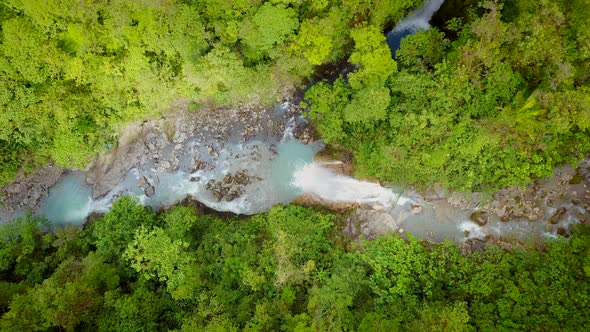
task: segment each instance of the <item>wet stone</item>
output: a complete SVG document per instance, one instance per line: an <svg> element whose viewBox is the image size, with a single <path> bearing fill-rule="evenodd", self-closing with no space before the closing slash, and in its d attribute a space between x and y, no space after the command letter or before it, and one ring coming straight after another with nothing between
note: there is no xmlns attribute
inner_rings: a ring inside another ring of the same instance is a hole
<svg viewBox="0 0 590 332"><path fill-rule="evenodd" d="M150 185L146 177L142 175L141 175L138 180L137 182L137 186L144 189L147 189Z"/></svg>
<svg viewBox="0 0 590 332"><path fill-rule="evenodd" d="M160 180L158 176L156 175L152 175L154 176L150 176L150 180L154 185L158 185L160 184Z"/></svg>
<svg viewBox="0 0 590 332"><path fill-rule="evenodd" d="M195 160L192 166L192 172L193 172L204 169L207 167L207 163L204 161L199 160Z"/></svg>
<svg viewBox="0 0 590 332"><path fill-rule="evenodd" d="M550 223L553 224L557 224L566 212L566 208L562 207L558 209L550 219Z"/></svg>
<svg viewBox="0 0 590 332"><path fill-rule="evenodd" d="M419 205L415 204L411 206L411 213L413 214L417 214L421 213L423 209L421 205Z"/></svg>
<svg viewBox="0 0 590 332"><path fill-rule="evenodd" d="M155 195L155 188L152 186L150 186L146 188L145 187L144 192L147 197L151 197Z"/></svg>
<svg viewBox="0 0 590 332"><path fill-rule="evenodd" d="M487 224L489 218L488 217L487 213L484 211L476 211L471 214L470 219L472 221L480 226L483 226Z"/></svg>

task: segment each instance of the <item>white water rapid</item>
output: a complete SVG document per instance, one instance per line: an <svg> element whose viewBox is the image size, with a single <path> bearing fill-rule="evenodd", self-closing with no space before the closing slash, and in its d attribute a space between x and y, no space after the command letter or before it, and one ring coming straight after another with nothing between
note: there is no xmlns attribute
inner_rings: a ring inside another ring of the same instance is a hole
<svg viewBox="0 0 590 332"><path fill-rule="evenodd" d="M305 144L295 139L293 134L298 122L304 119L294 117L285 121L285 130L273 137L254 138L246 142L227 140L190 138L178 149L181 162L177 169L164 171L157 168L153 162L147 162L144 166L130 170L123 180L102 197L92 200L92 189L85 183L85 174L81 172L72 172L63 177L50 191L34 213L45 216L52 224L82 224L90 213L96 212L105 213L110 210L114 201L122 195L136 196L141 204L157 209L175 204L189 195L214 210L247 215L263 212L278 204L287 204L303 194L302 201L329 206L333 203L357 203L361 205L361 211L372 220L371 227L381 233L396 231L401 233L410 232L418 237L435 241L451 240L462 241L489 236L510 236L525 240L535 237L555 236L557 227L567 227L577 221L570 216L566 217L549 232L545 223L522 220L510 220L506 222L491 218L486 226L479 226L470 220L470 211L457 208L444 199L426 201L416 192L382 187L377 183L363 181L334 172L333 168L343 163L339 161L314 161L314 155L322 149L322 144L317 142ZM246 175L250 180L238 186L233 182L226 181L229 176L235 178L236 174ZM191 166L196 155L208 166L195 170ZM148 196L140 183L153 185L153 192ZM227 191L221 196L215 194L218 187L211 189L212 183L220 186ZM546 220L555 213L556 208L546 210ZM214 155L208 152L212 147L216 148ZM237 195L228 193L237 188ZM174 148L173 143L163 149ZM286 108L283 104L277 112Z"/></svg>
<svg viewBox="0 0 590 332"><path fill-rule="evenodd" d="M386 209L390 208L394 205L403 205L411 201L409 198L396 194L390 189L385 188L378 184L359 180L346 176L338 174L315 163L311 163L300 168L295 172L292 183L304 193L308 194L325 201L332 202L346 202L366 204L375 207L380 207Z"/></svg>
<svg viewBox="0 0 590 332"><path fill-rule="evenodd" d="M305 120L299 116L293 116L285 121L285 131L278 137L269 137L251 140L247 142L190 139L179 148L181 161L176 171L163 171L156 168L153 162L148 162L144 167L132 169L123 180L102 197L92 200L90 188L85 182L83 173L73 172L63 177L50 191L48 196L42 201L37 213L45 216L55 224L81 224L91 212L105 213L109 211L114 201L123 194L137 197L141 204L157 209L172 205L190 196L215 210L249 215L266 211L275 205L289 203L299 195L307 194L326 202L342 202L359 203L384 209L400 204L405 204L408 200L377 184L361 181L335 173L313 162L313 156L323 148L321 143L304 144L293 137L293 131ZM191 172L191 164L196 155L209 166ZM238 173L249 179L238 186L230 180ZM148 196L139 184L148 182L154 188L153 193ZM284 103L274 111L283 115L290 105ZM213 145L216 151L213 156L208 151Z"/></svg>
<svg viewBox="0 0 590 332"><path fill-rule="evenodd" d="M393 56L395 57L395 53L399 48L401 44L401 40L408 35L413 34L422 30L428 30L430 27L429 23L435 13L437 12L444 2L444 0L428 0L421 8L403 20L391 31L387 35L387 42L389 45Z"/></svg>

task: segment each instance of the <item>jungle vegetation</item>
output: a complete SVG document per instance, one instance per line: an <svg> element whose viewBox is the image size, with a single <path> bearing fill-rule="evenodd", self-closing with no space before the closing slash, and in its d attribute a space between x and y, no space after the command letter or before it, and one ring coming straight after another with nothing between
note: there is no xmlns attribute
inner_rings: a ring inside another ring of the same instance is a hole
<svg viewBox="0 0 590 332"><path fill-rule="evenodd" d="M0 183L11 180L19 168L31 170L50 161L68 167L83 167L99 152L105 151L117 142L117 135L126 123L156 116L166 111L173 101L183 99L190 101L192 109L253 102L270 105L288 89L300 86L311 77L317 66L345 59L352 43L351 28L358 25L370 25L382 28L400 19L419 4L420 0L361 1L355 0L334 1L290 0L171 0L167 1L127 0L8 0L0 2L0 179Z"/></svg>
<svg viewBox="0 0 590 332"><path fill-rule="evenodd" d="M448 34L435 27L403 39L395 61L391 59L381 31L371 26L351 31L354 47L349 61L359 67L356 71L333 82L320 82L307 91L306 98L311 106L311 116L326 142L354 150L359 173L387 181L425 185L437 182L455 190L488 192L510 185L527 183L536 178L549 177L557 165L577 163L590 149L590 35L590 8L587 1L483 1L463 18L452 18L444 28Z"/></svg>
<svg viewBox="0 0 590 332"><path fill-rule="evenodd" d="M467 191L488 191L550 175L556 166L579 161L590 149L590 101L588 83L590 75L590 8L586 0L472 1L442 25L404 39L393 61L383 35L412 10L421 5L423 0L226 0L142 1L6 0L0 6L0 183L12 179L19 167L29 171L50 161L69 167L83 167L91 158L116 144L118 131L128 122L152 117L166 111L175 99L190 100L191 109L198 109L252 102L270 105L292 88L311 84L304 97L310 116L327 143L354 151L358 174L404 184L427 184L438 182L452 189ZM355 70L336 79L322 81L320 75L329 67L346 62Z"/></svg>
<svg viewBox="0 0 590 332"><path fill-rule="evenodd" d="M115 146L120 129L127 123L161 115L178 99L186 100L197 117L200 109L254 102L269 106L291 89L308 87L303 103L325 142L353 152L358 174L396 183L426 185L438 182L449 188L466 191L488 191L550 175L556 166L578 161L590 151L590 6L586 0L485 0L466 7L437 26L404 39L393 60L383 34L424 2L420 0L5 0L0 3L0 184L12 180L18 170L32 171L49 162L82 169L96 154ZM590 330L590 231L584 225L574 229L572 239L549 241L541 247L514 245L510 251L489 245L480 251L465 253L452 243L432 244L407 237L384 236L372 241L348 238L341 233L343 216L298 206L276 207L267 213L247 218L222 218L193 206L177 206L157 214L125 196L106 215L93 217L82 227L51 227L45 219L28 215L0 226L0 329L8 331L52 330L149 331L351 331ZM343 64L353 71L325 80L321 74Z"/></svg>
<svg viewBox="0 0 590 332"><path fill-rule="evenodd" d="M462 252L454 243L428 244L412 237L386 236L370 241L342 236L343 216L298 206L275 207L267 213L246 218L226 219L202 212L194 205L177 206L157 214L127 196L116 202L108 214L95 218L83 227L65 226L49 230L38 217L24 216L12 223L0 226L0 327L4 331L64 330L71 331L306 331L508 331L583 331L590 329L590 228L581 226L574 230L571 240L553 240L540 247L514 245L510 251L491 245L477 252Z"/></svg>

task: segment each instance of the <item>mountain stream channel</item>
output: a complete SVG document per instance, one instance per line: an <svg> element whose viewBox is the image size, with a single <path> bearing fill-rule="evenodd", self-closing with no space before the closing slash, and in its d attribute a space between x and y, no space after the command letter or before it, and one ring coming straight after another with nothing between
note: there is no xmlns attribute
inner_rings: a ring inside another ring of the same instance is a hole
<svg viewBox="0 0 590 332"><path fill-rule="evenodd" d="M558 169L552 178L537 181L526 186L506 188L487 198L478 193L468 194L447 191L436 185L420 191L356 179L352 175L352 158L345 153L326 149L299 107L287 100L273 109L265 109L252 105L242 105L238 108L193 112L187 111L188 101L179 100L163 118L130 124L123 132L115 149L100 156L83 171L67 170L50 164L35 174L17 176L16 180L1 189L0 222L6 222L28 211L44 216L53 224L83 224L91 213L107 213L115 199L123 195L136 196L141 203L157 210L177 203L187 198L197 201L214 210L243 215L251 215L266 211L275 205L291 203L322 206L337 211L349 211L348 223L344 231L352 236L371 238L383 233L413 234L417 237L436 242L448 240L474 245L488 240L519 242L543 240L548 237L569 236L571 225L587 221L590 202L590 160L586 159L575 168L567 166ZM431 0L386 35L393 57L403 37L429 27L428 22L444 1Z"/></svg>

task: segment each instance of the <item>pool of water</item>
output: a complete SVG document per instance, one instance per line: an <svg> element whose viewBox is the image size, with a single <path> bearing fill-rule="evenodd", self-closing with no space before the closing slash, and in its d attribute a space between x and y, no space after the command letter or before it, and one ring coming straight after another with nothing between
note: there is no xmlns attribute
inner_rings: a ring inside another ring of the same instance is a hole
<svg viewBox="0 0 590 332"><path fill-rule="evenodd" d="M266 211L274 205L289 202L302 193L301 189L292 184L295 171L313 162L313 157L321 148L319 144L305 144L293 139L287 139L282 142L273 142L255 141L245 144L229 144L219 152L219 158L208 160L216 163L215 167L197 171L191 174L185 170L179 170L175 172L160 172L153 168L134 169L129 172L122 182L104 197L92 200L91 189L85 182L83 173L73 172L65 176L50 190L48 195L41 203L37 214L45 216L52 224L82 224L87 216L92 212L108 212L114 200L123 195L129 195L137 197L141 204L157 209L175 204L190 195L213 209L220 211L227 211L239 214L253 214ZM229 201L215 199L205 187L210 180L221 180L226 174L244 171L252 178L252 182L244 187L244 193L236 199ZM144 176L155 189L154 195L148 197L138 185L138 180Z"/></svg>
<svg viewBox="0 0 590 332"><path fill-rule="evenodd" d="M41 204L37 213L44 216L54 224L70 224L79 225L83 223L87 215L91 212L93 203L91 189L85 182L83 173L73 172L63 177L54 187L49 190L49 195Z"/></svg>

